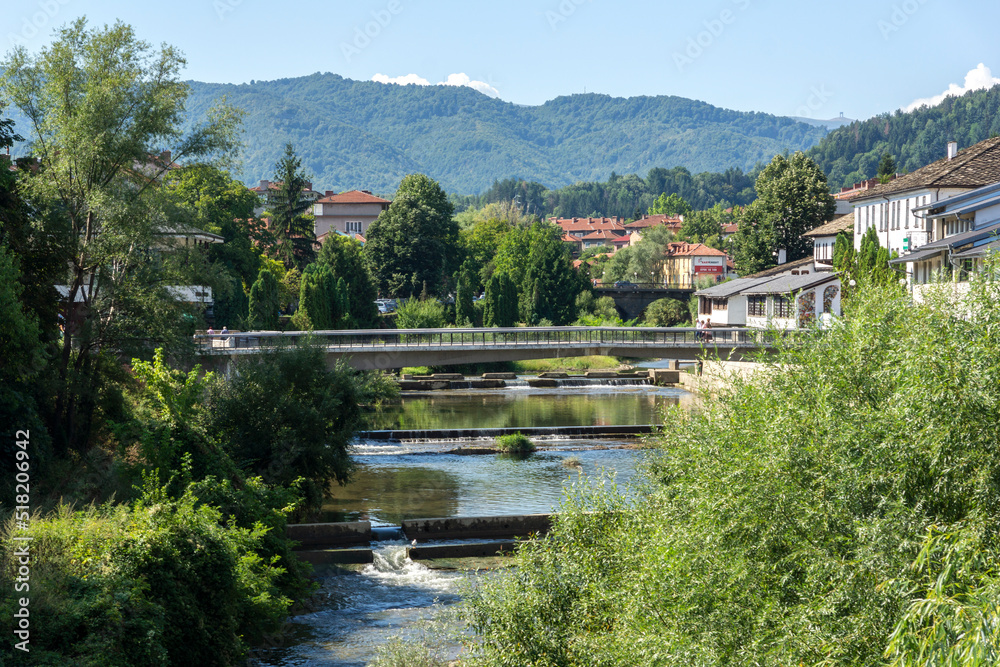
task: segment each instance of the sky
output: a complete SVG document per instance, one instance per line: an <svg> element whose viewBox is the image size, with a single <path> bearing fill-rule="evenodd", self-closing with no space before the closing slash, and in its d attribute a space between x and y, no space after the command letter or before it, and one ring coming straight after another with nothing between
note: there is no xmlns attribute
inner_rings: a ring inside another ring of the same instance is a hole
<svg viewBox="0 0 1000 667"><path fill-rule="evenodd" d="M281 3L256 0L175 0L168 2L93 0L8 0L0 26L0 42L4 53L17 44L35 52L51 40L53 30L84 14L95 25L121 20L133 26L139 37L155 45L166 43L181 49L188 61L183 78L209 82L239 83L332 72L350 79L464 85L517 104L536 105L562 95L591 92L619 97L673 95L704 101L723 108L823 119L844 115L858 120L920 103L937 104L945 93L1000 84L1000 42L994 35L1000 20L1000 4L992 0L842 0L838 3L735 0L636 2L629 0L509 0L500 3L469 0L304 0Z"/></svg>

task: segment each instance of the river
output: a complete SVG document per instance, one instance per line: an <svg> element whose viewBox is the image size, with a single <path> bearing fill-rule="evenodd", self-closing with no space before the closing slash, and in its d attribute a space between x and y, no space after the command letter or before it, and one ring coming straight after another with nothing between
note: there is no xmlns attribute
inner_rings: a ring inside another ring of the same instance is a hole
<svg viewBox="0 0 1000 667"><path fill-rule="evenodd" d="M619 487L626 487L643 455L635 440L589 440L552 438L536 440L540 451L524 459L495 455L459 455L448 452L464 442L418 441L403 442L357 441L353 454L358 467L351 484L335 488L323 509L322 521L369 520L374 526L397 525L404 519L456 516L483 516L548 512L558 508L568 483L587 478L594 480L613 478ZM361 666L374 659L377 648L394 636L412 637L421 633L428 624L439 623L459 597L459 588L468 575L459 571L433 570L405 558L404 543L383 543L377 546L375 564L337 571L323 578L319 607L289 620L284 645L259 654L260 665ZM664 406L688 403L692 396L681 390L643 385L589 385L546 389L462 390L404 394L399 402L371 415L370 429L418 429L659 424ZM441 647L444 654L454 658L460 646L454 639Z"/></svg>

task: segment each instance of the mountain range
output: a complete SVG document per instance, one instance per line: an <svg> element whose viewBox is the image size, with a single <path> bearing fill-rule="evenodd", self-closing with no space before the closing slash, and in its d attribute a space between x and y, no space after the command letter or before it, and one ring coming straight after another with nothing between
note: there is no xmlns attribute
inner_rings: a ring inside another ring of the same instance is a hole
<svg viewBox="0 0 1000 667"><path fill-rule="evenodd" d="M399 85L346 79L338 75L317 73L309 76L243 84L216 84L191 81L187 109L190 123L202 118L219 98L244 110L244 154L240 176L248 185L273 176L274 166L287 142L292 143L316 189L345 190L358 188L391 195L404 175L420 171L439 181L451 193L478 193L498 179L516 176L555 188L581 181L604 180L613 173L646 173L650 168L681 165L693 172L722 171L732 167L748 170L785 150L804 150L816 144L827 132L826 128L764 113L734 111L675 96L617 98L595 93L558 97L539 106L518 105L484 95L468 87Z"/></svg>

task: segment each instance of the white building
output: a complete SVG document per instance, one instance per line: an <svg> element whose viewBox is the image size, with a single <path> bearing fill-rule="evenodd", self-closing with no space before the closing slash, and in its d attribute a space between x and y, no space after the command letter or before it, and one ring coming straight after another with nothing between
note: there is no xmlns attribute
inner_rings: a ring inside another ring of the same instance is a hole
<svg viewBox="0 0 1000 667"><path fill-rule="evenodd" d="M742 290L747 299L747 326L753 328L773 328L786 329L803 328L840 314L841 287L839 274L830 272L819 272L810 274L782 276Z"/></svg>
<svg viewBox="0 0 1000 667"><path fill-rule="evenodd" d="M914 296L919 302L928 284L943 281L953 282L959 292L964 291L970 276L979 269L983 259L988 253L1000 250L1000 181L917 209L913 212L922 219L930 230L930 241L890 263L906 270Z"/></svg>
<svg viewBox="0 0 1000 667"><path fill-rule="evenodd" d="M876 229L880 245L901 255L918 247L924 246L933 240L933 231L928 220L914 214L914 209L920 209L971 190L1000 181L1000 137L993 137L960 151L955 142L949 142L944 158L886 183L875 186L850 201L854 207L854 242L856 251L869 228Z"/></svg>
<svg viewBox="0 0 1000 667"><path fill-rule="evenodd" d="M804 237L812 239L814 247L813 262L817 271L832 270L833 252L837 236L842 232L853 234L854 228L854 212L836 217L832 221L803 234Z"/></svg>

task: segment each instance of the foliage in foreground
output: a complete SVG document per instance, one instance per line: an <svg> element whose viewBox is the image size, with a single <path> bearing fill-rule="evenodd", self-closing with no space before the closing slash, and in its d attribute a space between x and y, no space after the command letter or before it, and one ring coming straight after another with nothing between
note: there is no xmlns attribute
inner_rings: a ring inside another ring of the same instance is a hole
<svg viewBox="0 0 1000 667"><path fill-rule="evenodd" d="M616 493L580 492L569 501L549 538L521 549L517 568L485 581L469 600L470 624L480 634L475 665L893 665L994 665L999 647L996 631L1000 513L1000 365L1000 323L995 282L979 281L967 303L914 305L893 291L866 290L858 296L852 317L803 348L786 350L762 374L733 380L730 387L696 413L670 415L656 456L632 507Z"/></svg>
<svg viewBox="0 0 1000 667"><path fill-rule="evenodd" d="M247 529L224 523L219 510L200 503L190 490L173 500L164 488L148 485L142 496L133 506L108 504L76 511L64 505L47 517L36 517L30 526L32 561L30 578L31 664L67 667L136 667L170 665L236 665L243 658L248 644L276 626L285 615L291 600L281 595L275 583L282 571L261 559L257 551L267 530L260 525ZM5 555L0 576L0 610L7 619L15 612L14 578L18 562L14 552L14 524L9 521L2 537ZM14 635L5 639L1 655L21 659L26 655L13 649Z"/></svg>

